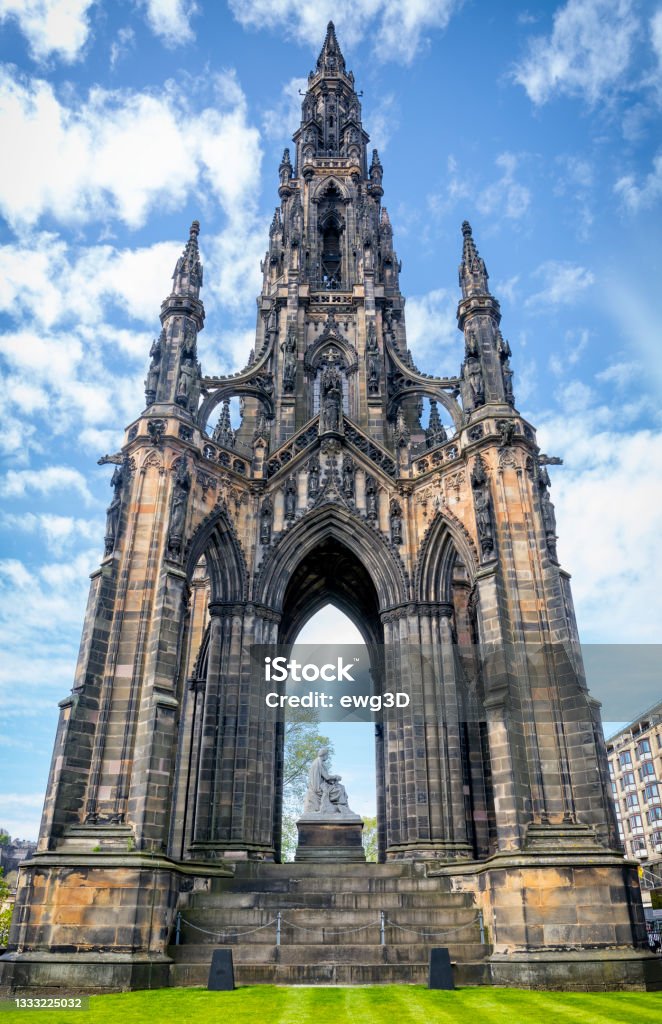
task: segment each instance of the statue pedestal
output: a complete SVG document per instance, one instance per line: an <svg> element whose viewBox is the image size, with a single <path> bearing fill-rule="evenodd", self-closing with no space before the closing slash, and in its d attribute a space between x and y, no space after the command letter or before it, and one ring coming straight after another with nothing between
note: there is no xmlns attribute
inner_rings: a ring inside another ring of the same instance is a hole
<svg viewBox="0 0 662 1024"><path fill-rule="evenodd" d="M358 815L344 816L339 814L333 815L310 814L304 816L297 821L298 843L295 855L295 861L342 861L365 862L365 854L362 844L363 821Z"/></svg>

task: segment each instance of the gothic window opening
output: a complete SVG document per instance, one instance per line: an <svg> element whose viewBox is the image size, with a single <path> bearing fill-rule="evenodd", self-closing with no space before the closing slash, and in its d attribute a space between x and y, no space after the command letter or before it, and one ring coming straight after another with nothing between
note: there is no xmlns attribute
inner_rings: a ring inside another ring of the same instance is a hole
<svg viewBox="0 0 662 1024"><path fill-rule="evenodd" d="M325 288L339 288L341 283L341 259L340 232L337 223L332 219L327 224L322 235L322 283Z"/></svg>

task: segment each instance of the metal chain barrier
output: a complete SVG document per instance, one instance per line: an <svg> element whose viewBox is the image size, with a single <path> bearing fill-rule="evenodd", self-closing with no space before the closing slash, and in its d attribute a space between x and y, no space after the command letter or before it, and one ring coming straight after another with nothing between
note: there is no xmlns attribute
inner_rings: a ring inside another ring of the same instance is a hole
<svg viewBox="0 0 662 1024"><path fill-rule="evenodd" d="M386 917L385 912L380 912L380 918L364 925L351 928L327 928L322 924L316 927L306 926L285 920L279 910L275 918L262 925L241 931L230 931L214 932L188 922L179 914L177 915L176 936L176 944L180 945L181 924L201 933L220 940L230 937L239 938L276 925L276 945L281 945L281 925L311 933L322 931L326 934L342 935L355 933L375 927L380 927L380 945L386 945L385 930L387 926L425 938L451 935L466 929L478 923L481 929L481 944L485 942L482 913L465 923L454 928L435 931L420 931L414 927L400 925Z"/></svg>
<svg viewBox="0 0 662 1024"><path fill-rule="evenodd" d="M355 928L328 928L323 925L316 927L310 927L297 924L283 920L283 924L288 925L293 928L309 932L313 932L324 931L325 933L346 934L357 932L371 928L376 927L380 925L380 919Z"/></svg>
<svg viewBox="0 0 662 1024"><path fill-rule="evenodd" d="M440 931L419 931L412 927L400 925L386 918L384 923L402 931L406 931L422 937L441 936L449 935L466 929L475 924L482 922L478 915L470 921L464 924L451 929L447 929Z"/></svg>
<svg viewBox="0 0 662 1024"><path fill-rule="evenodd" d="M212 932L188 922L184 918L180 918L180 923L201 933L220 939L229 936L239 937L259 931L277 924L277 917L263 925L259 926L239 932L235 931Z"/></svg>

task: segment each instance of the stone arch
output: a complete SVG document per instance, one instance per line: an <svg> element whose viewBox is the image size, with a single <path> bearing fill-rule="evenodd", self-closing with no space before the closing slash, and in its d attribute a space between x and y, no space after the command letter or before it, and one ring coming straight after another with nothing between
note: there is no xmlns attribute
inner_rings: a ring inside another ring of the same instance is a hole
<svg viewBox="0 0 662 1024"><path fill-rule="evenodd" d="M399 558L379 531L343 506L325 505L313 510L282 536L263 564L255 583L254 599L279 613L283 610L288 582L304 559L331 538L350 552L366 571L374 586L380 611L408 600L409 586L406 572Z"/></svg>
<svg viewBox="0 0 662 1024"><path fill-rule="evenodd" d="M239 383L228 381L228 383L218 387L205 397L197 413L197 421L203 434L215 408L226 398L245 396L257 398L262 404L266 417L270 420L274 418L274 404L272 396L257 384L249 382Z"/></svg>
<svg viewBox="0 0 662 1024"><path fill-rule="evenodd" d="M457 401L443 389L433 384L417 383L412 383L393 394L389 401L387 409L387 418L392 422L396 418L398 407L403 400L412 396L426 397L436 400L444 407L451 417L456 431L459 432L463 425L464 419L463 412Z"/></svg>
<svg viewBox="0 0 662 1024"><path fill-rule="evenodd" d="M470 579L474 579L478 564L475 547L469 535L458 521L452 522L444 513L438 512L425 533L421 546L415 570L414 584L415 600L427 603L450 603L452 598L452 578L456 560L458 556L464 564Z"/></svg>
<svg viewBox="0 0 662 1024"><path fill-rule="evenodd" d="M349 202L350 198L349 191L347 187L340 178L334 175L328 175L321 179L313 191L311 197L311 202L319 202L325 198L330 186L334 186L340 196L341 202Z"/></svg>
<svg viewBox="0 0 662 1024"><path fill-rule="evenodd" d="M188 578L190 579L201 556L205 555L210 582L210 603L218 603L227 604L245 601L247 597L248 577L245 558L228 512L223 505L217 505L210 515L202 522L192 537L187 548L185 565Z"/></svg>
<svg viewBox="0 0 662 1024"><path fill-rule="evenodd" d="M325 352L330 348L336 349L344 362L344 368L347 373L355 372L358 367L358 359L356 350L345 337L338 332L330 333L324 332L308 348L305 355L304 368L308 373L316 374L322 361Z"/></svg>

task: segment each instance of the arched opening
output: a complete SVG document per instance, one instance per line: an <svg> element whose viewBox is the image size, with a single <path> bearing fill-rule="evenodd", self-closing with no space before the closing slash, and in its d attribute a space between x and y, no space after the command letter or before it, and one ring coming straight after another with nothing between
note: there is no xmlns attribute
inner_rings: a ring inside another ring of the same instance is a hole
<svg viewBox="0 0 662 1024"><path fill-rule="evenodd" d="M348 664L358 656L371 672L371 692L379 692L381 685L380 663L383 635L377 591L370 574L355 554L333 535L328 535L301 560L291 575L284 597L279 640L300 663L312 657L317 661L334 661L342 655ZM334 749L333 767L342 777L347 790L351 809L366 818L375 858L379 849L384 850L384 810L383 737L381 724L336 706L331 710L321 710L309 717L311 727L306 731L312 743L309 753L315 756L313 736L328 738ZM293 786L287 783L295 753L291 741L288 748L288 720L286 715L283 772L283 856L290 859L296 839L296 813L302 809L302 796L305 789L305 775ZM298 740L296 729L290 726L289 735Z"/></svg>
<svg viewBox="0 0 662 1024"><path fill-rule="evenodd" d="M325 226L322 238L322 283L325 288L338 289L341 283L341 258L340 231L335 219L330 219Z"/></svg>
<svg viewBox="0 0 662 1024"><path fill-rule="evenodd" d="M331 751L330 761L334 772L341 775L348 794L350 809L364 818L364 844L368 859L375 860L377 856L377 811L375 755L375 725L370 722L350 720L333 720L324 712L302 709L286 709L284 725L283 800L281 835L281 857L283 861L293 860L297 840L296 821L302 810L304 793L307 786L307 771L320 746L328 746ZM360 648L367 653L364 637L352 620L334 604L328 603L314 613L301 628L292 646L292 657L304 662L311 650L322 660L332 644L334 653L346 649L354 651ZM335 708L332 717L341 718Z"/></svg>

